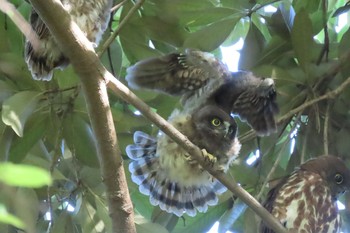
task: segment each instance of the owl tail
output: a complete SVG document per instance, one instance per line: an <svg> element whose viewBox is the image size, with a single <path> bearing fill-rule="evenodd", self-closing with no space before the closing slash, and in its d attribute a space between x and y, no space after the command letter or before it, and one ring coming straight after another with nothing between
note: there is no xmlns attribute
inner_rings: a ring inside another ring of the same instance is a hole
<svg viewBox="0 0 350 233"><path fill-rule="evenodd" d="M226 191L226 187L216 180L204 185L198 185L186 186L173 181L169 177L167 171L160 167L159 158L156 152L157 144L156 139L142 132L138 131L134 135L134 140L135 144L127 146L126 151L129 158L133 160L129 165L129 168L133 182L139 185L139 191L144 194L150 196L150 203L155 206L159 206L164 211L180 216L186 213L190 216L195 216L197 212L206 212L209 206L216 205L218 201L217 195Z"/></svg>

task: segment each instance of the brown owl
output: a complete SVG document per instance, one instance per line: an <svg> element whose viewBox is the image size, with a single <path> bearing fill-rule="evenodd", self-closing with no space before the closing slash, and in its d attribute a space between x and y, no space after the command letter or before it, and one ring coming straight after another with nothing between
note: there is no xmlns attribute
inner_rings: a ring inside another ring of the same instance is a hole
<svg viewBox="0 0 350 233"><path fill-rule="evenodd" d="M154 138L142 132L138 131L134 134L134 144L127 146L126 151L128 156L132 161L129 166L133 181L139 185L140 192L149 196L152 205L158 205L163 210L181 216L185 213L191 216L195 216L197 212L206 212L208 207L217 204L218 200L218 195L226 191L226 187L213 177L199 165L196 161L192 160L188 152L171 139L165 134L161 132ZM226 172L232 162L238 155L241 146L236 136L237 132L237 126L233 118L223 110L214 105L208 105L194 111L191 109L175 109L167 121L188 137L188 139L201 148L205 149L209 154L205 155L207 159L214 163L221 170Z"/></svg>
<svg viewBox="0 0 350 233"><path fill-rule="evenodd" d="M30 16L30 23L33 29L37 34L39 39L38 48L34 49L31 43L27 39L25 46L25 60L34 79L38 80L51 81L54 69L58 68L63 69L69 64L69 60L62 54L49 30L44 23L33 9ZM61 0L62 4L68 13L71 15L72 19L86 35L89 40L97 46L101 38L103 33L106 29L110 18L110 11L113 0Z"/></svg>
<svg viewBox="0 0 350 233"><path fill-rule="evenodd" d="M264 204L265 208L274 216L291 232L320 233L320 232L329 233L334 233L339 232L341 224L336 202L339 196L350 189L350 170L345 166L344 161L337 157L328 155L319 157L307 161L298 168L289 176L283 179L268 193L267 198ZM265 233L271 233L275 232L262 223L260 232Z"/></svg>
<svg viewBox="0 0 350 233"><path fill-rule="evenodd" d="M226 66L211 54L195 50L188 49L183 53L173 53L157 58L151 58L143 60L128 68L126 79L130 87L135 88L143 88L163 92L172 95L181 95L185 108L195 108L210 104L219 106L229 114L233 113L239 116L241 120L245 121L256 131L259 136L264 136L276 131L276 123L275 116L278 112L274 82L271 78L266 78L256 77L253 73L244 71L234 72L230 72Z"/></svg>

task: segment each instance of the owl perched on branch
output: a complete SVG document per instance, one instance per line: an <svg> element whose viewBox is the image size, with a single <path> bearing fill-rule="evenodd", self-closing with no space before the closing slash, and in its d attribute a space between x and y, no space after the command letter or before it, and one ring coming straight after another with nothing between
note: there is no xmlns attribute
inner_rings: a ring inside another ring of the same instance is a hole
<svg viewBox="0 0 350 233"><path fill-rule="evenodd" d="M346 167L344 163L340 158L333 156L321 156L307 161L298 168L289 176L281 180L268 194L264 206L274 216L291 232L320 233L320 232L331 233L339 232L341 224L336 202L339 196L350 189L350 170ZM262 223L260 232L265 233L272 233L274 232Z"/></svg>
<svg viewBox="0 0 350 233"><path fill-rule="evenodd" d="M238 115L240 119L247 122L256 132L260 136L268 135L276 131L276 123L275 116L278 112L274 82L271 78L264 78L256 77L253 73L244 71L234 72L230 72L226 66L212 55L207 53L196 50L187 49L184 53L173 53L157 58L151 58L143 60L128 68L126 79L130 87L138 89L139 88L154 90L168 94L182 96L182 101L185 107L183 108L197 108L202 105L213 104L221 107L224 111Z"/></svg>
<svg viewBox="0 0 350 233"><path fill-rule="evenodd" d="M38 80L51 81L54 69L58 68L63 69L69 64L69 60L62 54L49 30L34 9L33 9L30 16L30 23L34 32L36 32L39 39L37 48L35 48L28 39L25 44L25 60L34 79ZM80 28L85 34L88 39L97 46L101 39L103 33L107 28L110 17L110 10L112 6L113 0L61 0L62 4L68 13L71 15L72 19Z"/></svg>
<svg viewBox="0 0 350 233"><path fill-rule="evenodd" d="M138 131L134 135L134 144L127 146L126 151L129 158L133 160L130 164L129 169L132 175L132 180L139 185L140 192L150 196L150 201L152 205L158 205L163 210L181 217L185 212L190 216L195 216L197 212L206 212L208 207L217 204L218 200L217 196L227 190L219 181L214 178L195 161L191 159L191 155L179 145L162 132L158 134L156 139L142 132ZM188 139L199 147L205 149L204 153L205 158L216 165L221 170L226 172L232 162L238 155L241 146L236 136L237 132L237 125L233 118L223 110L214 105L208 105L193 111L190 109L175 109L167 121L188 137Z"/></svg>

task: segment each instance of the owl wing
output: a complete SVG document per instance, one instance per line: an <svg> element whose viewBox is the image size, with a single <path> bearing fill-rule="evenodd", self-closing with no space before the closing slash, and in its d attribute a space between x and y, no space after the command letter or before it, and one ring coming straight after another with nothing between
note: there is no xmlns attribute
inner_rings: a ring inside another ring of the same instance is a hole
<svg viewBox="0 0 350 233"><path fill-rule="evenodd" d="M260 136L265 136L270 134L276 132L277 129L275 115L279 112L277 104L275 101L276 97L276 93L274 87L273 86L267 87L263 91L258 89L244 91L234 102L232 108L232 113L237 114L242 121L246 121L256 132Z"/></svg>
<svg viewBox="0 0 350 233"><path fill-rule="evenodd" d="M275 117L279 111L276 101L276 93L273 79L256 77L253 73L245 71L233 72L230 77L221 80L219 79L212 81L212 85L206 88L208 93L211 89L211 94L208 95L207 100L200 100L203 102L207 101L213 102L227 112L238 116L243 121L248 123L256 132L260 136L265 136L276 131L276 121ZM202 95L203 98L206 95Z"/></svg>
<svg viewBox="0 0 350 233"><path fill-rule="evenodd" d="M284 176L286 177L280 178L278 182L268 193L264 203L263 204L263 205L267 211L272 212L277 195L281 188L285 183L288 179L288 176ZM265 224L263 221L261 221L260 226L260 233L274 233L274 231L267 226Z"/></svg>
<svg viewBox="0 0 350 233"><path fill-rule="evenodd" d="M127 69L127 74L126 79L130 87L137 89L143 88L157 91L172 95L181 95L191 93L200 88L206 85L209 80L215 78L219 78L228 72L227 67L212 55L207 53L196 50L188 49L183 53L174 53L166 55L162 57L152 58L140 61Z"/></svg>

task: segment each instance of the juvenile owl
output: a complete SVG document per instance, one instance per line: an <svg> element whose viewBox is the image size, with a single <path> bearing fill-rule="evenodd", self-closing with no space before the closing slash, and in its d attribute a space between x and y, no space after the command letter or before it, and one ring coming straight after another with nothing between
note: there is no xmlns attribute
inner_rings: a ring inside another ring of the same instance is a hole
<svg viewBox="0 0 350 233"><path fill-rule="evenodd" d="M161 132L154 138L142 132L138 131L134 135L134 144L127 146L126 151L128 156L132 161L129 166L133 181L139 185L140 192L148 196L152 205L158 205L163 210L181 216L185 213L191 216L195 216L197 212L206 212L208 207L217 204L218 200L218 195L226 191L226 188L199 165L196 161L192 160L188 152L171 139L165 134ZM193 112L189 109L175 109L167 121L188 137L188 139L192 142L210 154L204 154L208 160L214 163L221 170L226 172L232 162L238 155L241 146L236 136L237 132L237 126L233 118L223 110L214 105L208 105Z"/></svg>
<svg viewBox="0 0 350 233"><path fill-rule="evenodd" d="M257 135L262 136L268 135L276 131L276 123L275 116L278 112L278 107L276 101L276 94L274 82L271 78L264 78L256 77L253 73L244 71L234 72L230 72L226 66L211 54L195 50L188 49L183 53L173 53L157 58L151 58L143 60L128 68L126 79L130 87L138 89L139 88L154 90L172 95L177 95L182 96L182 101L186 108L196 108L210 104L217 105L225 111L230 114L232 113L239 116L241 120L245 121L256 131Z"/></svg>
<svg viewBox="0 0 350 233"><path fill-rule="evenodd" d="M341 224L336 202L338 197L350 189L350 170L345 166L344 161L337 157L328 155L319 157L307 161L298 168L289 176L281 180L268 194L264 206L274 216L291 232L320 233L335 233L340 231ZM260 232L265 233L274 233L263 223L262 223Z"/></svg>
<svg viewBox="0 0 350 233"><path fill-rule="evenodd" d="M34 32L36 32L39 39L38 48L34 48L32 44L27 40L25 44L25 60L31 73L33 78L36 80L51 81L54 69L58 68L63 69L69 64L69 60L62 54L49 30L33 8L30 17L30 23ZM85 34L88 39L97 46L101 38L103 33L107 28L110 17L110 11L113 0L61 0L62 4L73 20Z"/></svg>

